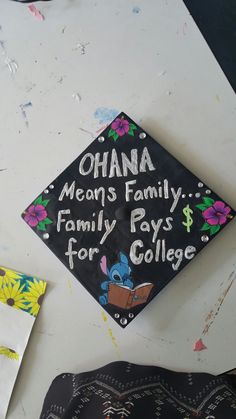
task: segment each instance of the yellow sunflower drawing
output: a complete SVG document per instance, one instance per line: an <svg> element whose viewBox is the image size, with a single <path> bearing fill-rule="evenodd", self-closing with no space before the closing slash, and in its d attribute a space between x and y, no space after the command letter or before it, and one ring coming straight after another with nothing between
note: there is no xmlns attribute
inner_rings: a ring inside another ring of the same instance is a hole
<svg viewBox="0 0 236 419"><path fill-rule="evenodd" d="M46 289L46 282L41 280L36 280L35 278L32 282L28 280L29 289L30 290L24 293L25 301L27 304L28 302L27 307L29 310L30 314L31 314L36 317L38 313L43 300Z"/></svg>
<svg viewBox="0 0 236 419"><path fill-rule="evenodd" d="M0 288L1 288L6 285L12 284L13 286L17 281L17 280L21 278L21 276L19 273L7 268L0 266Z"/></svg>
<svg viewBox="0 0 236 419"><path fill-rule="evenodd" d="M0 290L0 302L1 302L17 309L25 309L26 307L24 303L24 293L22 292L25 286L26 285L24 285L20 287L20 281L13 284L15 285L9 284L1 289Z"/></svg>
<svg viewBox="0 0 236 419"><path fill-rule="evenodd" d="M10 359L19 360L19 354L15 351L11 349L6 347L0 346L0 355L3 355Z"/></svg>

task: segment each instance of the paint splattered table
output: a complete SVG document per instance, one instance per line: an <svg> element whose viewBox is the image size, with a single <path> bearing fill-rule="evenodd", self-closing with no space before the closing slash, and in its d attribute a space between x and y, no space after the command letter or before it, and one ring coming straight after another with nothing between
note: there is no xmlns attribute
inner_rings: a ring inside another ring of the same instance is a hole
<svg viewBox="0 0 236 419"><path fill-rule="evenodd" d="M0 166L1 204L1 241L0 248L1 264L48 280L48 293L30 341L9 410L9 419L37 418L48 386L56 375L65 371L79 371L95 368L110 361L121 359L139 363L151 363L169 368L219 373L235 367L234 349L236 341L233 331L235 323L235 223L231 223L194 261L179 274L125 330L121 329L100 307L49 250L33 235L20 218L21 212L36 195L87 147L121 109L125 111L178 159L235 208L235 168L236 164L235 127L235 95L183 4L176 0L172 1L129 2L79 1L63 0L36 4L45 20L37 19L24 5L6 2L2 5L0 40L1 56L0 78L2 97L1 115L2 125Z"/></svg>

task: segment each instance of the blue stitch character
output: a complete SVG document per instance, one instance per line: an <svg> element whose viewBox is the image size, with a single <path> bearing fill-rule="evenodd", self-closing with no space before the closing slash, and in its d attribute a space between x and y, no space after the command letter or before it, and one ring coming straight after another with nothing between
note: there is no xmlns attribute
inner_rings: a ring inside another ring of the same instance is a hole
<svg viewBox="0 0 236 419"><path fill-rule="evenodd" d="M108 302L109 284L113 284L122 285L132 289L134 284L131 278L131 269L128 263L128 259L124 253L120 252L119 255L119 261L113 265L108 270L106 256L101 257L100 265L102 272L107 275L107 279L101 283L101 289L107 292L99 297L99 301L101 305L106 305Z"/></svg>

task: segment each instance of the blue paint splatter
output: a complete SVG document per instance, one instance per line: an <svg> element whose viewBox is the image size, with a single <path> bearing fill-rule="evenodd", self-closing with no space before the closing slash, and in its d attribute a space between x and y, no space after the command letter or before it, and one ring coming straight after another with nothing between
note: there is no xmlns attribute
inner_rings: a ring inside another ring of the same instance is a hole
<svg viewBox="0 0 236 419"><path fill-rule="evenodd" d="M23 108L32 107L33 106L31 101L30 101L26 103L21 105Z"/></svg>
<svg viewBox="0 0 236 419"><path fill-rule="evenodd" d="M111 122L119 113L119 111L115 109L111 109L103 107L100 107L99 109L98 107L94 113L94 117L98 119L100 124L106 124Z"/></svg>
<svg viewBox="0 0 236 419"><path fill-rule="evenodd" d="M134 14L139 14L141 11L140 7L136 6L132 8L134 9L132 10Z"/></svg>

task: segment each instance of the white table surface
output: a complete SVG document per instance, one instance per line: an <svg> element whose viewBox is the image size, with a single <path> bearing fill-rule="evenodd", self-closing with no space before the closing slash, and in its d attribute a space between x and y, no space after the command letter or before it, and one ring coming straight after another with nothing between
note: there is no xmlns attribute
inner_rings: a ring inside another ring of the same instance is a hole
<svg viewBox="0 0 236 419"><path fill-rule="evenodd" d="M0 13L0 39L5 42L0 54L0 107L1 113L0 160L0 176L1 203L0 208L0 264L49 280L48 292L28 346L9 409L8 419L38 419L45 393L54 377L62 372L78 372L99 367L108 362L123 359L133 362L153 364L175 369L218 373L236 367L235 345L236 284L233 284L204 340L208 349L199 353L193 351L194 342L200 337L205 325L205 319L228 284L230 274L235 270L236 257L235 222L231 223L202 253L179 274L124 331L110 317L104 322L101 308L82 286L20 218L21 212L91 141L103 123L93 115L101 107L125 111L155 138L234 207L236 207L235 181L236 161L236 101L234 93L206 43L181 0L58 0L36 3L46 19L41 23L27 11L27 6L6 0L1 0ZM4 62L7 55L19 65L17 70L13 75ZM22 116L20 105L30 101L33 107L27 108L28 128ZM76 100L72 95L78 93L82 100Z"/></svg>

